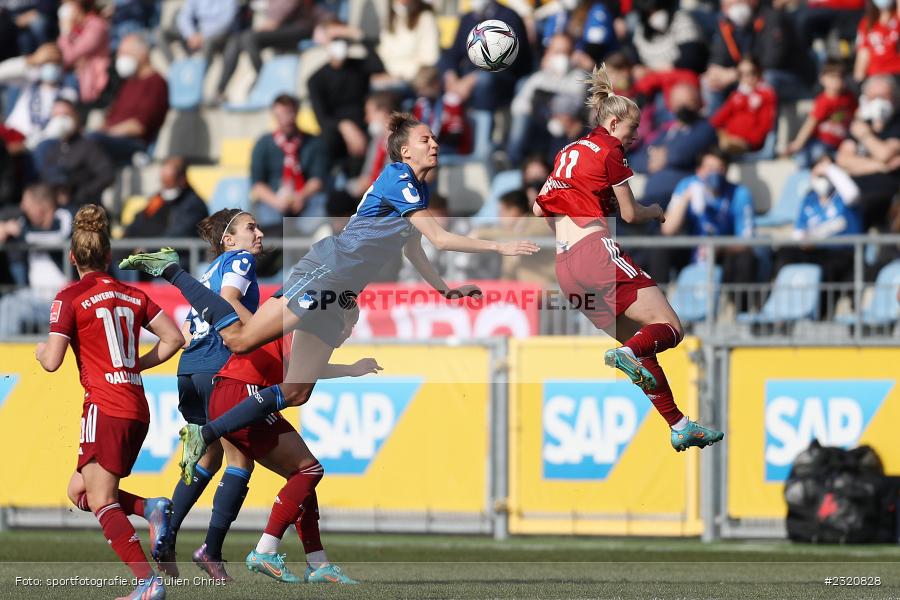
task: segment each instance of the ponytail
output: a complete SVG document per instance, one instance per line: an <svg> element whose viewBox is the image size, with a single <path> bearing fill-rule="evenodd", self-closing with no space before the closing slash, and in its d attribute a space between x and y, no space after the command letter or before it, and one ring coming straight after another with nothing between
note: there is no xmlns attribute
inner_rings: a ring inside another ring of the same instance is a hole
<svg viewBox="0 0 900 600"><path fill-rule="evenodd" d="M103 208L94 204L88 204L81 207L74 217L71 242L71 250L77 266L83 269L100 270L107 270L111 250L109 234L109 223L107 215Z"/></svg>
<svg viewBox="0 0 900 600"><path fill-rule="evenodd" d="M615 93L604 62L600 67L595 67L586 82L590 86L586 104L592 116L597 124L604 123L608 118L613 117L622 120L629 118L638 119L640 115L640 110L636 103L630 99Z"/></svg>

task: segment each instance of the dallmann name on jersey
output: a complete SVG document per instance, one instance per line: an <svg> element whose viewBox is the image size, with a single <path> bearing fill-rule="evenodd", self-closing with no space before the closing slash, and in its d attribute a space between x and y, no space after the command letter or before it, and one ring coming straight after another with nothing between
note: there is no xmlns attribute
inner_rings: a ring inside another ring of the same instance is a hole
<svg viewBox="0 0 900 600"><path fill-rule="evenodd" d="M595 153L601 152L601 148L597 145L589 140L585 139L580 139L570 143L563 148L563 151L569 148L574 145L582 145L587 147Z"/></svg>
<svg viewBox="0 0 900 600"><path fill-rule="evenodd" d="M82 308L87 309L92 305L103 301L115 298L140 306L141 304L141 300L117 291L105 291L90 297L81 302Z"/></svg>
<svg viewBox="0 0 900 600"><path fill-rule="evenodd" d="M565 182L551 176L548 177L539 193L540 196L547 194L550 190L557 189L571 189L572 186Z"/></svg>
<svg viewBox="0 0 900 600"><path fill-rule="evenodd" d="M117 371L109 373L105 373L105 380L111 384L124 384L126 383L134 385L142 385L143 383L140 373L133 373L125 371Z"/></svg>

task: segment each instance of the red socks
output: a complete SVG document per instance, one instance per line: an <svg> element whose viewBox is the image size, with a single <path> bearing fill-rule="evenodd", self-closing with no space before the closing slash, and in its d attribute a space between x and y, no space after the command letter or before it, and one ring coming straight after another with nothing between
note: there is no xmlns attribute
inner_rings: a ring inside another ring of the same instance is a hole
<svg viewBox="0 0 900 600"><path fill-rule="evenodd" d="M657 361L656 356L645 356L640 359L643 366L655 377L657 384L656 388L651 392L645 393L657 410L671 427L678 423L684 416L675 403L673 395L664 372L662 368Z"/></svg>
<svg viewBox="0 0 900 600"><path fill-rule="evenodd" d="M675 347L682 339L677 330L668 323L653 323L642 328L630 339L623 344L625 346L631 349L636 357L641 358L654 355L665 350Z"/></svg>
<svg viewBox="0 0 900 600"><path fill-rule="evenodd" d="M146 580L152 576L153 572L140 543L139 539L134 528L128 520L119 503L111 503L99 509L96 515L105 536L115 552L119 557L131 570L135 577Z"/></svg>
<svg viewBox="0 0 900 600"><path fill-rule="evenodd" d="M126 515L134 515L143 516L145 507L144 503L145 499L121 490L118 491L119 500L119 504L121 508ZM75 506L79 509L86 512L91 512L88 502L86 492L82 492L75 503Z"/></svg>
<svg viewBox="0 0 900 600"><path fill-rule="evenodd" d="M312 465L296 472L290 477L285 485L279 492L275 499L265 533L280 539L289 526L300 519L303 508L303 504L314 491L315 487L324 475L324 468L317 462Z"/></svg>
<svg viewBox="0 0 900 600"><path fill-rule="evenodd" d="M321 542L318 522L319 520L319 513L316 492L313 490L303 507L302 514L295 524L296 529L304 548L304 553L308 555L313 552L320 551L324 549Z"/></svg>
<svg viewBox="0 0 900 600"><path fill-rule="evenodd" d="M123 490L119 490L118 493L119 504L126 515L136 515L142 517L144 516L145 508L145 499L134 495Z"/></svg>

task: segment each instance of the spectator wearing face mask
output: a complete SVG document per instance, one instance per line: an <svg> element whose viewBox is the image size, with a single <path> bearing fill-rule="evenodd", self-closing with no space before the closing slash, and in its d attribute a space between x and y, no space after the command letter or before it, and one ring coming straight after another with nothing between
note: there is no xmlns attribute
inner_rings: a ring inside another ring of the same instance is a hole
<svg viewBox="0 0 900 600"><path fill-rule="evenodd" d="M512 119L507 150L509 161L512 165L519 165L533 143L541 143L547 137L546 124L550 116L550 102L555 95L560 93L572 96L583 96L585 72L575 67L572 62L573 43L570 37L562 32L551 38L541 62L541 68L526 79L513 99L511 106Z"/></svg>
<svg viewBox="0 0 900 600"><path fill-rule="evenodd" d="M797 240L819 240L862 233L862 224L856 206L859 195L859 189L848 174L830 160L827 156L822 156L811 170L810 190L803 199L794 226L792 237ZM820 265L823 270L823 280L827 283L851 281L853 276L853 246L836 244L827 246L782 247L776 253L774 267L776 272L784 265L792 263L812 263Z"/></svg>
<svg viewBox="0 0 900 600"><path fill-rule="evenodd" d="M898 15L897 0L867 0L864 15L858 26L856 50L856 61L854 67L854 79L859 82L876 75L900 75L900 15Z"/></svg>
<svg viewBox="0 0 900 600"><path fill-rule="evenodd" d="M163 164L160 170L160 190L150 198L144 210L137 214L134 220L126 229L124 238L152 237L169 238L191 237L196 234L197 226L209 214L205 203L186 181L187 164L181 157L170 157Z"/></svg>
<svg viewBox="0 0 900 600"><path fill-rule="evenodd" d="M855 95L846 88L846 79L842 61L830 58L822 67L819 79L823 90L816 98L813 109L793 141L788 144L785 153L788 157L793 155L801 168L807 168L824 155L833 157L842 141L849 135L849 128L858 104Z"/></svg>
<svg viewBox="0 0 900 600"><path fill-rule="evenodd" d="M735 157L749 151L759 150L774 127L778 106L775 90L761 79L759 65L750 57L741 60L738 66L739 82L737 89L730 94L726 101L710 120L711 125L716 129L721 149Z"/></svg>
<svg viewBox="0 0 900 600"><path fill-rule="evenodd" d="M58 188L59 192L58 202L74 214L82 205L90 203L100 204L103 191L114 183L115 169L111 159L97 142L83 135L78 112L73 102L61 99L54 103L51 119L46 129L53 133L54 138L41 144L35 154L41 156L40 163L41 180Z"/></svg>
<svg viewBox="0 0 900 600"><path fill-rule="evenodd" d="M109 26L106 20L96 13L93 0L65 0L58 9L58 18L60 33L58 44L63 56L65 68L74 71L77 78L81 103L89 104L98 102L108 83L110 63Z"/></svg>
<svg viewBox="0 0 900 600"><path fill-rule="evenodd" d="M708 52L701 30L687 11L679 9L677 0L636 0L634 7L638 14L639 19L632 38L632 43L642 66L651 71L664 72L680 69L686 69L699 73L705 69Z"/></svg>
<svg viewBox="0 0 900 600"><path fill-rule="evenodd" d="M43 44L33 55L9 59L0 64L0 85L21 86L21 91L5 123L8 128L16 130L25 138L25 145L31 150L46 137L45 129L50 119L52 107L55 100L65 94L73 98L75 91L61 86L62 74L62 57L56 45L52 43Z"/></svg>
<svg viewBox="0 0 900 600"><path fill-rule="evenodd" d="M518 80L532 72L532 53L527 33L521 17L513 10L494 0L470 0L471 11L461 17L454 42L451 47L444 51L438 65L443 77L445 91L456 95L462 103L473 109L493 111L510 103ZM512 66L500 72L492 73L478 69L469 60L467 52L467 37L472 28L479 23L489 19L497 19L506 22L516 34L519 46L518 55Z"/></svg>
<svg viewBox="0 0 900 600"><path fill-rule="evenodd" d="M893 197L900 188L900 115L897 110L899 97L897 81L887 74L869 78L864 84L858 110L850 127L850 137L839 146L836 163L851 176L860 189L860 203L863 213L863 224L866 229L871 226L884 227L886 213Z"/></svg>
<svg viewBox="0 0 900 600"><path fill-rule="evenodd" d="M744 238L753 238L753 203L751 193L747 187L729 182L726 176L728 165L728 155L717 148L712 148L704 152L695 174L683 180L677 185L667 208L661 231L663 235L676 235L680 233L696 236L732 236ZM756 257L751 247L738 245L718 250L715 261L723 267L723 282L727 284L752 281L756 270ZM693 259L696 263L707 260L706 252L702 246L694 252ZM746 305L747 298L738 298L739 309L743 310Z"/></svg>
<svg viewBox="0 0 900 600"><path fill-rule="evenodd" d="M786 0L775 0L771 6L761 5L757 0L722 0L721 7L722 11L711 45L709 66L703 78L707 107L714 112L734 86L739 83L738 64L747 57L753 58L761 68L765 79L778 93L781 99L794 99L808 97L816 69L809 52L809 48L802 45L796 32L791 16L786 9Z"/></svg>
<svg viewBox="0 0 900 600"><path fill-rule="evenodd" d="M377 56L359 45L351 45L350 40L343 38L333 38L326 45L329 61L311 76L308 82L309 95L315 115L321 129L321 137L331 164L341 164L346 175L354 178L360 172L368 144L364 114L365 98L369 95L371 75L383 71L383 66Z"/></svg>
<svg viewBox="0 0 900 600"><path fill-rule="evenodd" d="M669 108L674 117L662 125L659 135L647 146L630 157L630 165L634 171L648 174L644 197L645 201L666 206L678 182L694 173L701 156L709 147L716 143L716 132L707 119L702 116L702 101L699 88L694 85L684 83L672 87L669 96Z"/></svg>
<svg viewBox="0 0 900 600"><path fill-rule="evenodd" d="M156 138L169 110L167 81L150 65L148 45L139 34L132 34L123 39L117 52L115 65L116 71L123 81L106 114L104 124L100 130L91 134L104 148L119 166L129 165L134 154L147 151Z"/></svg>
<svg viewBox="0 0 900 600"><path fill-rule="evenodd" d="M585 116L585 106L583 96L579 95L558 94L550 101L550 118L547 122L546 127L551 137L547 145L541 148L549 161L554 162L557 154L564 146L583 135L586 127ZM532 150L538 150L537 146Z"/></svg>

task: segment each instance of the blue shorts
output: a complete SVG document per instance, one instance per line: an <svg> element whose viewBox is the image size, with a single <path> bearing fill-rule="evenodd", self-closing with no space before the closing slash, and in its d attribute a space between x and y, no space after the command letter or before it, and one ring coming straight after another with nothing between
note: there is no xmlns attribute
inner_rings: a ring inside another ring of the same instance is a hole
<svg viewBox="0 0 900 600"><path fill-rule="evenodd" d="M337 348L341 343L345 320L344 313L346 308L355 304L357 292L348 285L337 280L329 268L303 259L296 264L283 287L275 293L273 297L285 297L288 301L288 307L301 320L296 329L314 334L331 347Z"/></svg>
<svg viewBox="0 0 900 600"><path fill-rule="evenodd" d="M186 422L202 426L207 423L209 402L212 394L214 373L200 373L188 375L178 375L179 410Z"/></svg>

